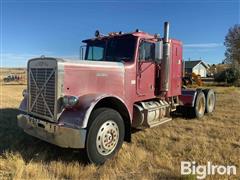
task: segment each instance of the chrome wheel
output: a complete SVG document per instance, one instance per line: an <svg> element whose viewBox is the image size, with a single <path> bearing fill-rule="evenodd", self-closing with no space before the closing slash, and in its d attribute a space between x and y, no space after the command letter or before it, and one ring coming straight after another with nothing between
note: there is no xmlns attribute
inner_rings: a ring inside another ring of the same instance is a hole
<svg viewBox="0 0 240 180"><path fill-rule="evenodd" d="M96 140L97 150L100 154L105 156L111 154L114 150L116 147L118 143L119 137L119 130L118 126L114 121L110 120L109 120L102 124L102 125L99 129L98 133L97 134Z"/></svg>

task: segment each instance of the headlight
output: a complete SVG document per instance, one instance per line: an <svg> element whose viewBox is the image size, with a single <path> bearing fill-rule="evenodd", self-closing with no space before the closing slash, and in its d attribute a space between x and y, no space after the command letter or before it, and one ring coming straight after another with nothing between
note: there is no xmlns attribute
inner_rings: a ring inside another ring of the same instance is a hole
<svg viewBox="0 0 240 180"><path fill-rule="evenodd" d="M24 98L27 94L27 89L24 89L22 93L22 95Z"/></svg>
<svg viewBox="0 0 240 180"><path fill-rule="evenodd" d="M66 107L71 107L75 106L78 102L78 98L74 96L64 96L63 99L63 106Z"/></svg>

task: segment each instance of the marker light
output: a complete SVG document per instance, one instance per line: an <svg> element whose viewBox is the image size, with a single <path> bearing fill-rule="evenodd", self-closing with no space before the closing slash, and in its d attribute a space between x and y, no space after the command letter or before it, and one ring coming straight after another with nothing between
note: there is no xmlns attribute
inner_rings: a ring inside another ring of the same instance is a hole
<svg viewBox="0 0 240 180"><path fill-rule="evenodd" d="M28 93L27 94L27 89L24 89L22 93L22 96L25 97Z"/></svg>
<svg viewBox="0 0 240 180"><path fill-rule="evenodd" d="M95 37L100 37L100 34L99 30L96 30L95 33Z"/></svg>

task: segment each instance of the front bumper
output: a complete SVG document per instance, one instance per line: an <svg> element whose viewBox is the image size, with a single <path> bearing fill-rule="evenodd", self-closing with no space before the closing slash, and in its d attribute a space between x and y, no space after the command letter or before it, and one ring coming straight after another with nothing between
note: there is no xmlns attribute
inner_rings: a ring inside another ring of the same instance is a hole
<svg viewBox="0 0 240 180"><path fill-rule="evenodd" d="M66 126L48 122L43 121L24 114L19 114L17 117L18 121L18 125L28 134L55 145L66 148L84 148L85 146L86 133L86 129L77 129L66 127Z"/></svg>

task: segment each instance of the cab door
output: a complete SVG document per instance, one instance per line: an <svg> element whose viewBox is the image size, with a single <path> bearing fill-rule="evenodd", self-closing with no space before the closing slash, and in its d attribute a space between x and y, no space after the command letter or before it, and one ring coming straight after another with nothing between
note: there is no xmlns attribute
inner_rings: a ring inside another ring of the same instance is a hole
<svg viewBox="0 0 240 180"><path fill-rule="evenodd" d="M141 41L138 49L138 53L137 72L137 95L145 98L149 98L154 97L155 85L155 64L154 60L155 48L155 44L152 42L147 41L143 40L144 41Z"/></svg>

